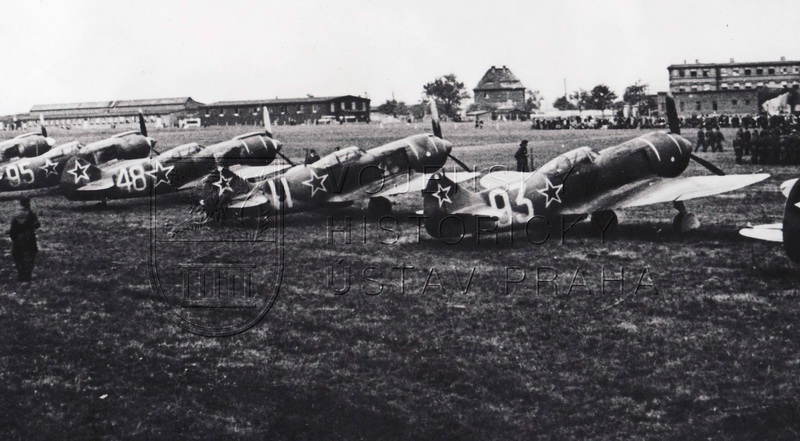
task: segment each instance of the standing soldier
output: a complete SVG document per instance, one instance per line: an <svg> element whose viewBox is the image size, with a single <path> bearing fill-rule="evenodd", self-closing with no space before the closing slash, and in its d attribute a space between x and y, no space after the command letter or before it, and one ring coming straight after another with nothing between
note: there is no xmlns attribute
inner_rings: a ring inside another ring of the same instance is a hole
<svg viewBox="0 0 800 441"><path fill-rule="evenodd" d="M706 129L705 139L706 141L706 148L702 149L705 153L707 147L708 148L711 148L712 152L715 151L715 138L714 133L710 125Z"/></svg>
<svg viewBox="0 0 800 441"><path fill-rule="evenodd" d="M517 172L529 172L528 159L528 152L527 148L528 140L522 140L517 151L514 156L516 161L517 167Z"/></svg>
<svg viewBox="0 0 800 441"><path fill-rule="evenodd" d="M743 132L742 128L739 128L734 139L732 143L735 155L735 162L738 164L742 164L743 148Z"/></svg>
<svg viewBox="0 0 800 441"><path fill-rule="evenodd" d="M705 133L703 129L702 125L701 125L697 133L697 144L695 148L695 152L697 152L702 148L704 152L706 150Z"/></svg>
<svg viewBox="0 0 800 441"><path fill-rule="evenodd" d="M714 136L714 150L717 151L722 152L723 150L723 145L724 137L723 135L720 131L719 127L715 127Z"/></svg>
<svg viewBox="0 0 800 441"><path fill-rule="evenodd" d="M752 138L750 130L746 127L743 133L742 138L742 146L745 157L746 156L750 155L751 140Z"/></svg>
<svg viewBox="0 0 800 441"><path fill-rule="evenodd" d="M12 241L12 255L18 274L18 281L30 281L38 248L35 232L40 226L37 216L30 208L30 199L24 196L19 199L20 206L20 210L12 219L10 229L8 233Z"/></svg>

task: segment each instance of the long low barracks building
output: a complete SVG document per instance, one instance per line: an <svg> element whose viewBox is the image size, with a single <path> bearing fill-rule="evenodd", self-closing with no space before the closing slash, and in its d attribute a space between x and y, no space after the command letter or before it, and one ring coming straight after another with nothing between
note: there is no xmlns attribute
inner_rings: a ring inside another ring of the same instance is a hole
<svg viewBox="0 0 800 441"><path fill-rule="evenodd" d="M229 125L261 125L263 121L263 108L268 107L272 124L284 125L303 124L322 122L326 123L337 122L370 122L370 99L346 94L341 96L296 98L232 101L224 101L207 104L198 108L202 126Z"/></svg>

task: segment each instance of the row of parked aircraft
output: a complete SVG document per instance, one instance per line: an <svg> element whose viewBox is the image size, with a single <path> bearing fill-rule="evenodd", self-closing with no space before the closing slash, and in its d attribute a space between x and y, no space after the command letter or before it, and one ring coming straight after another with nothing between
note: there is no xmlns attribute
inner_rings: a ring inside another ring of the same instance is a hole
<svg viewBox="0 0 800 441"><path fill-rule="evenodd" d="M669 132L654 132L597 152L586 146L561 154L533 172L492 171L479 176L480 189L475 192L458 184L478 176L451 154L453 145L443 137L435 104L431 103L433 133L414 135L367 150L352 146L336 151L311 164L295 164L281 153L282 144L274 139L266 108L264 131L245 134L208 147L193 143L173 147L159 154L154 151L156 141L148 136L143 116L139 116L140 129L84 145L75 141L57 146L44 130L0 143L0 191L16 191L58 186L69 200L98 201L156 196L188 189L202 189L200 203L211 214L228 213L241 217L260 216L267 212L291 213L350 205L359 200L367 200L370 214L377 217L391 213L391 196L422 190L426 231L436 239L481 232L526 229L539 222L570 214L589 218L604 229L617 224L616 209L669 202L678 210L673 222L675 229L683 232L700 227L696 216L688 211L683 201L736 190L769 178L768 174L727 175L714 165L692 154L692 144L682 136L673 100L669 98L667 108ZM742 234L770 241L780 235L791 258L800 262L800 213L798 184L793 180L785 192L789 198L784 224L747 228ZM681 177L692 159L709 170L714 175ZM443 168L449 157L465 170L446 174ZM271 164L280 155L285 163Z"/></svg>

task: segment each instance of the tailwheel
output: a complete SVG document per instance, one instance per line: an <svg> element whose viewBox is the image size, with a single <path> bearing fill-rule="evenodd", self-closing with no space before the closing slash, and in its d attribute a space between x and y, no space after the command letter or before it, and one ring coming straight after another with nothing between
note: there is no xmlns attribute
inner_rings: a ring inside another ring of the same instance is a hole
<svg viewBox="0 0 800 441"><path fill-rule="evenodd" d="M368 205L368 214L370 218L375 219L379 219L382 217L391 215L392 211L392 203L387 199L383 197L376 197L370 199Z"/></svg>
<svg viewBox="0 0 800 441"><path fill-rule="evenodd" d="M606 232L611 232L615 231L619 223L618 217L613 210L606 210L597 212L591 214L591 223L597 228L601 231Z"/></svg>
<svg viewBox="0 0 800 441"><path fill-rule="evenodd" d="M675 232L682 233L698 229L700 227L700 223L695 215L687 210L684 203L680 201L677 201L673 203L678 212L678 213L673 220L673 229Z"/></svg>

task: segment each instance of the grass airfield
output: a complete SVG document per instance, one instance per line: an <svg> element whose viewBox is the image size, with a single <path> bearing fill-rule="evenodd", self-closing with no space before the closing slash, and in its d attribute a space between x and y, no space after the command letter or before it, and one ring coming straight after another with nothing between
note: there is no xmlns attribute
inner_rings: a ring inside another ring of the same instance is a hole
<svg viewBox="0 0 800 441"><path fill-rule="evenodd" d="M605 240L586 222L537 246L520 237L447 245L428 237L413 221L400 221L391 233L363 222L365 203L334 212L286 216L285 265L279 298L262 322L245 333L225 338L206 338L187 333L170 321L149 281L150 204L147 200L115 201L105 208L66 200L54 191L38 191L32 203L41 220L40 251L32 284L17 284L7 240L2 244L5 264L0 270L0 439L406 439L655 438L796 439L800 433L800 338L799 273L777 244L754 242L737 234L743 224L779 221L784 201L777 184L799 174L795 167L735 165L730 140L724 153L700 153L728 173L752 173L762 166L773 178L739 191L686 203L702 222L700 231L679 235L670 230L675 211L669 204L625 210L618 231ZM493 165L514 166L513 153L525 137L536 166L566 150L586 145L601 149L647 132L635 130L532 131L523 123L490 124L481 131L468 124L443 123L444 136L455 143L453 155L484 170ZM430 128L419 125L277 126L275 132L287 155L300 162L307 147L323 156L338 146L355 145L365 149ZM189 130L151 129L159 151L192 140L209 145L258 128L216 127ZM328 285L328 269L340 260L353 269L352 285L345 295L334 294L341 281ZM117 131L50 129L57 141L100 139ZM339 226L348 215L353 223L351 244L338 232L328 244L327 218ZM421 197L411 195L398 198L394 209L400 218L421 208ZM17 205L12 196L2 196L6 226ZM709 174L693 162L687 174ZM177 208L171 212L179 222L186 211ZM398 266L406 267L401 291ZM733 129L722 130L727 140L733 139Z"/></svg>

